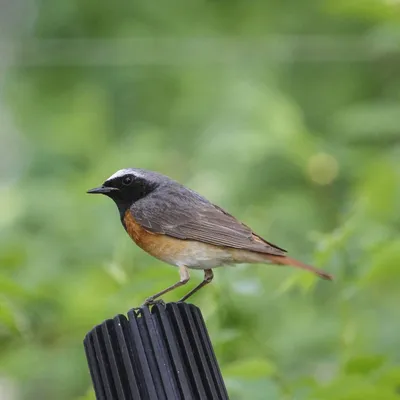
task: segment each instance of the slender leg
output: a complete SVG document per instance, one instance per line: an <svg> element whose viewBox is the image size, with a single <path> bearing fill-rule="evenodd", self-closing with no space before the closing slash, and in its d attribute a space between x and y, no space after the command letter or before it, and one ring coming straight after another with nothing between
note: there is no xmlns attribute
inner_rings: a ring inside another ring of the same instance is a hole
<svg viewBox="0 0 400 400"><path fill-rule="evenodd" d="M146 299L144 305L146 305L154 303L154 300L161 296L162 295L175 289L176 288L186 284L189 281L190 277L188 269L184 266L180 266L179 268L180 280L176 283L157 293L150 297Z"/></svg>
<svg viewBox="0 0 400 400"><path fill-rule="evenodd" d="M214 276L212 271L211 269L208 269L204 270L204 280L197 286L178 301L182 302L186 300L190 297L200 289L204 286L211 282Z"/></svg>

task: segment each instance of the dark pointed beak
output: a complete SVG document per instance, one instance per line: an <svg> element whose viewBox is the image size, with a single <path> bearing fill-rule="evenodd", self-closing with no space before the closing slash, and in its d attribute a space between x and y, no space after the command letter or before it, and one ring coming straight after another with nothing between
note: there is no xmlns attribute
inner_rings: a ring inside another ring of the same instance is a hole
<svg viewBox="0 0 400 400"><path fill-rule="evenodd" d="M92 194L107 194L111 192L119 190L117 188L101 186L101 187L94 188L87 191L87 193Z"/></svg>

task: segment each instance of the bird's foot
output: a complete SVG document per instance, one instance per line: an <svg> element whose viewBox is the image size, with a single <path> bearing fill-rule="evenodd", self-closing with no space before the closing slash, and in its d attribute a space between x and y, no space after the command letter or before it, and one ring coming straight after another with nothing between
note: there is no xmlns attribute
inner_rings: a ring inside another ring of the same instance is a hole
<svg viewBox="0 0 400 400"><path fill-rule="evenodd" d="M152 297L148 297L142 305L142 307L147 307L157 305L161 305L165 306L166 305L164 301L161 299L159 299L157 300Z"/></svg>

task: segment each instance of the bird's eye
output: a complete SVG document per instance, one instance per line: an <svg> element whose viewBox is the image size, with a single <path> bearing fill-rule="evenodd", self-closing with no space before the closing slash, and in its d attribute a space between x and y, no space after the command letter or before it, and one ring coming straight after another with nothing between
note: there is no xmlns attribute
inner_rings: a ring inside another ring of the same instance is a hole
<svg viewBox="0 0 400 400"><path fill-rule="evenodd" d="M122 182L123 185L128 186L133 182L133 177L130 175L126 175L128 176L123 177Z"/></svg>

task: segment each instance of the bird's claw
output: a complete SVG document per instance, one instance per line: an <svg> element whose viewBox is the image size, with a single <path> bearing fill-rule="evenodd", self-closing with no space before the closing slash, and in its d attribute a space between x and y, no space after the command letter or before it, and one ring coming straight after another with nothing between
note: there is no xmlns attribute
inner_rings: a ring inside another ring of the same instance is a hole
<svg viewBox="0 0 400 400"><path fill-rule="evenodd" d="M143 307L147 307L156 305L160 305L164 306L166 305L164 301L161 299L155 300L154 298L150 297L146 299L142 306Z"/></svg>

